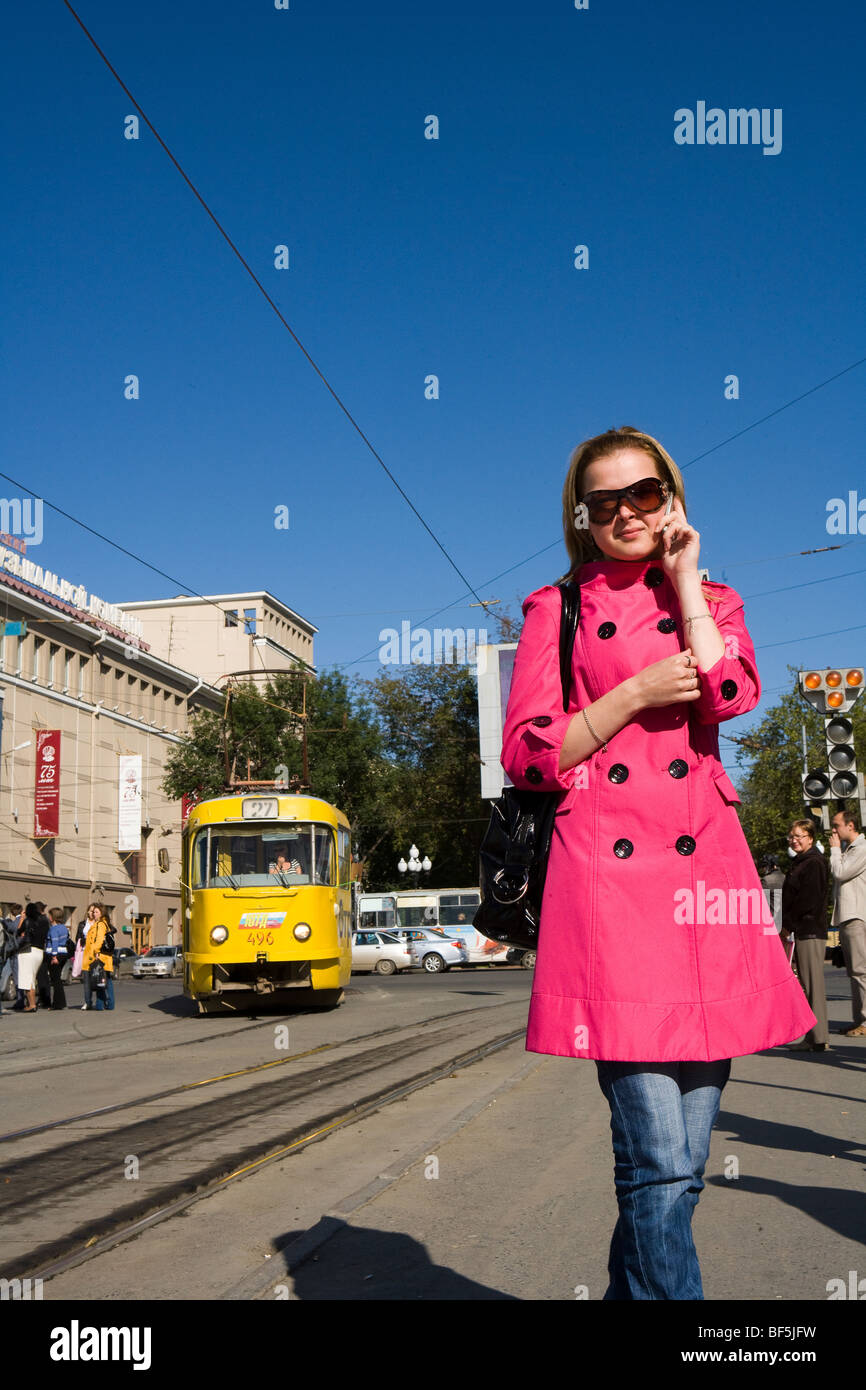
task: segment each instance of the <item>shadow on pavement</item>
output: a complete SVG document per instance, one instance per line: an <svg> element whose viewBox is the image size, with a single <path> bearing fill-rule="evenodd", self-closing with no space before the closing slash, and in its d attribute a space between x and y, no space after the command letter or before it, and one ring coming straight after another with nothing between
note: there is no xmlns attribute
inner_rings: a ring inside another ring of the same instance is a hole
<svg viewBox="0 0 866 1390"><path fill-rule="evenodd" d="M485 1301L496 1300L521 1301L513 1296L468 1279L450 1268L433 1264L424 1246L406 1234L346 1225L333 1236L289 1276L293 1285L295 1298L307 1301L379 1301L436 1300ZM302 1233L292 1232L279 1239L278 1246L282 1249Z"/></svg>
<svg viewBox="0 0 866 1390"><path fill-rule="evenodd" d="M735 1181L726 1180L722 1175L714 1175L707 1180L708 1184L747 1192L759 1196L771 1197L800 1211L844 1238L866 1244L866 1194L838 1188L800 1186L763 1178L742 1175Z"/></svg>

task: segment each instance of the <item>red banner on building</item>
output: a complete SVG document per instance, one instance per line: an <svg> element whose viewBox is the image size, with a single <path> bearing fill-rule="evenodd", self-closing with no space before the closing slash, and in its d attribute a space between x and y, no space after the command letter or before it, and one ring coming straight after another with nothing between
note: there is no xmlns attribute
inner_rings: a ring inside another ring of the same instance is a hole
<svg viewBox="0 0 866 1390"><path fill-rule="evenodd" d="M34 838L56 837L59 833L60 801L60 749L61 731L39 730L36 735Z"/></svg>

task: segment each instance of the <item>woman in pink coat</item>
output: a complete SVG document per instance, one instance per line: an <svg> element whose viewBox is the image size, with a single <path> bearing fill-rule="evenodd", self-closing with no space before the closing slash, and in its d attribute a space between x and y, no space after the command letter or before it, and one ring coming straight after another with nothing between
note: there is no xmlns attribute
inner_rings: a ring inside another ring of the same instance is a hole
<svg viewBox="0 0 866 1390"><path fill-rule="evenodd" d="M730 1060L802 1037L815 1021L785 956L735 809L739 798L720 761L717 725L753 709L761 696L758 672L739 594L721 583L701 583L698 573L699 533L687 523L682 475L668 454L653 437L627 427L584 441L573 454L563 492L566 545L582 601L568 710L563 712L558 650L561 604L559 588L547 585L527 597L503 734L502 764L516 788L561 792L549 858L527 1035L528 1051L595 1059L601 1088L610 1105L619 1214L610 1249L608 1299L700 1299L704 1295L690 1226Z"/></svg>

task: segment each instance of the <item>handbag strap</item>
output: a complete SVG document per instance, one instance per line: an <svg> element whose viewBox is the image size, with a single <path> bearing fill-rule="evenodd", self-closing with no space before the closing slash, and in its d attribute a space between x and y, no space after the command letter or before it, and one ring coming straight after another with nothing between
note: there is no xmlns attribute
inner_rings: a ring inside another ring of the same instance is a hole
<svg viewBox="0 0 866 1390"><path fill-rule="evenodd" d="M581 610L581 593L579 584L570 579L558 584L561 596L561 616L559 646L560 668L564 711L568 710L572 676L572 661L575 638Z"/></svg>

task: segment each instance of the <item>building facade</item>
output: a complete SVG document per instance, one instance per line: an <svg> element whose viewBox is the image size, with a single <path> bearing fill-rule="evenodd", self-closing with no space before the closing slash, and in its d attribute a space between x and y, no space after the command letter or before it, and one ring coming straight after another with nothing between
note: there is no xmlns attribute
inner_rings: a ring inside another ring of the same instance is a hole
<svg viewBox="0 0 866 1390"><path fill-rule="evenodd" d="M168 600L126 602L118 606L129 616L139 620L142 636L153 652L166 661L200 674L205 681L215 684L230 674L263 685L269 675L300 668L314 673L313 642L317 629L266 591L200 597L179 596Z"/></svg>
<svg viewBox="0 0 866 1390"><path fill-rule="evenodd" d="M224 696L205 679L163 658L148 644L139 621L0 545L0 909L5 916L11 904L38 901L64 909L77 922L91 899L110 905L115 928L130 932L124 939L138 948L148 944L181 943L179 876L181 853L181 803L169 800L161 789L167 755L187 731L190 713L198 708L221 712Z"/></svg>

